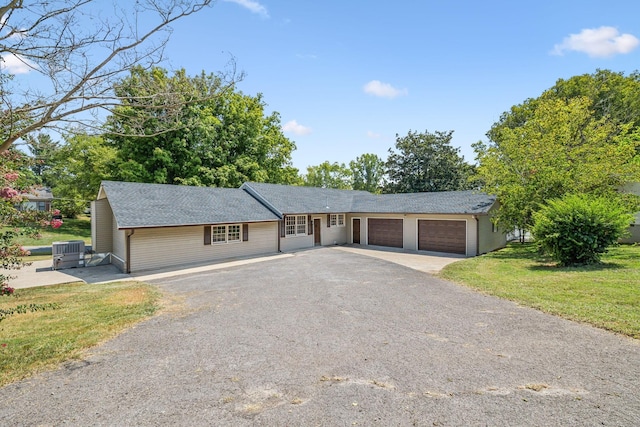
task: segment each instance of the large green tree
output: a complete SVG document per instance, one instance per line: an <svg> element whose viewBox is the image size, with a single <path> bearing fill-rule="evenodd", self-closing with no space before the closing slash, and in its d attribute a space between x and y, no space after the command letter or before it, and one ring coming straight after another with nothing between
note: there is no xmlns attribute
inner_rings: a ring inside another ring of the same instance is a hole
<svg viewBox="0 0 640 427"><path fill-rule="evenodd" d="M620 132L629 124L634 128L640 127L640 73L637 71L627 75L621 72L599 69L592 74L579 75L566 79L559 79L552 88L545 92L542 96L567 100L577 97L586 97L592 101L592 110L594 117L598 119L606 117L610 123L614 125L615 129Z"/></svg>
<svg viewBox="0 0 640 427"><path fill-rule="evenodd" d="M44 179L47 171L51 168L53 156L54 156L59 147L59 143L53 140L51 136L45 133L38 133L34 135L30 134L25 136L24 139L29 150L33 160L31 169L36 176L40 179L42 185L49 187L53 184Z"/></svg>
<svg viewBox="0 0 640 427"><path fill-rule="evenodd" d="M468 178L473 174L473 167L465 162L463 157L459 153L459 149L451 146L453 131L429 133L428 131L421 133L411 131L405 136L396 135L395 151L391 149L386 165L389 180L383 191L390 193L403 193L449 191L462 190L472 188Z"/></svg>
<svg viewBox="0 0 640 427"><path fill-rule="evenodd" d="M349 163L353 179L353 190L363 190L378 194L382 188L385 172L385 161L376 155L369 153L365 153Z"/></svg>
<svg viewBox="0 0 640 427"><path fill-rule="evenodd" d="M308 186L324 188L345 189L352 189L352 177L351 170L343 163L333 162L326 161L318 165L307 167L307 173L303 178L303 185Z"/></svg>
<svg viewBox="0 0 640 427"><path fill-rule="evenodd" d="M55 197L54 206L62 211L65 216L73 217L83 212L89 205L90 201L95 199L99 189L101 181L112 177L111 172L116 155L116 149L106 144L101 136L89 135L81 133L65 136L65 142L56 150L51 159L50 167L44 174L45 181L51 183L52 191Z"/></svg>
<svg viewBox="0 0 640 427"><path fill-rule="evenodd" d="M628 133L631 125L621 126L606 115L601 117L594 113L592 99L581 96L565 99L560 97L544 96L516 107L491 129L489 144L479 143L475 145L478 163L478 176L484 191L497 195L501 205L496 220L506 229L529 230L533 224L533 214L549 199L561 197L566 194L579 193L611 197L617 197L618 190L624 183L638 178L638 168L633 159L640 140L637 134Z"/></svg>
<svg viewBox="0 0 640 427"><path fill-rule="evenodd" d="M266 105L261 95L251 96L243 94L213 75L202 74L189 78L183 69L170 76L166 70L157 67L149 71L135 67L128 78L121 80L115 91L124 100L109 119L106 137L118 151L117 178L128 181L227 187L236 187L247 181L293 184L298 178L297 170L291 165L291 155L296 145L282 134L279 113L265 114Z"/></svg>

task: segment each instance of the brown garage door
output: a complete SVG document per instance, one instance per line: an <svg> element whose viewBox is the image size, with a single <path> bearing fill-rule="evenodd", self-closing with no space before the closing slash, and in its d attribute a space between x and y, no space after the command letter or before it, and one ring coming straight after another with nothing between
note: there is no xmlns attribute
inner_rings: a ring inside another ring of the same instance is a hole
<svg viewBox="0 0 640 427"><path fill-rule="evenodd" d="M378 219L368 218L368 244L371 245L394 247L403 248L403 219Z"/></svg>
<svg viewBox="0 0 640 427"><path fill-rule="evenodd" d="M466 221L436 220L418 220L418 249L422 250L462 254L466 254Z"/></svg>

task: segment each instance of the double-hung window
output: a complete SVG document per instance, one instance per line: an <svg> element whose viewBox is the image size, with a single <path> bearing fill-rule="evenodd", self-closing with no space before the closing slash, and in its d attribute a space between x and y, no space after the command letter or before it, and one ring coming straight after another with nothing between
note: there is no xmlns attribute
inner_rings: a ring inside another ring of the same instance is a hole
<svg viewBox="0 0 640 427"><path fill-rule="evenodd" d="M212 243L226 243L226 226L222 225L220 226L213 226L212 229Z"/></svg>
<svg viewBox="0 0 640 427"><path fill-rule="evenodd" d="M345 225L345 215L343 214L331 214L329 218L331 228L332 227L336 227L336 226L340 227L344 227Z"/></svg>
<svg viewBox="0 0 640 427"><path fill-rule="evenodd" d="M239 242L241 241L241 227L238 223L233 225L220 225L212 226L212 237L211 242L214 244L226 243Z"/></svg>
<svg viewBox="0 0 640 427"><path fill-rule="evenodd" d="M291 216L285 216L285 236L290 237L306 235L307 233L307 215L293 215Z"/></svg>

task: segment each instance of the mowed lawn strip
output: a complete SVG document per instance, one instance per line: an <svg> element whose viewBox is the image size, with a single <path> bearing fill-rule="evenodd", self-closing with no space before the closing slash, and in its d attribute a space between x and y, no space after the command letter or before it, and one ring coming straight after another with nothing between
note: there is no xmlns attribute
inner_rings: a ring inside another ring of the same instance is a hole
<svg viewBox="0 0 640 427"><path fill-rule="evenodd" d="M534 244L511 243L504 249L478 257L466 259L446 266L440 273L440 277L462 284L484 293L508 299L533 308L569 319L586 323L635 338L640 340L640 245L623 245L612 248L602 259L602 264L582 267L559 267L539 254Z"/></svg>
<svg viewBox="0 0 640 427"><path fill-rule="evenodd" d="M56 229L50 227L38 228L41 237L37 239L33 238L19 237L16 242L23 246L51 246L52 243L57 241L82 240L89 245L91 242L91 222L89 218L83 217L76 219L63 218L63 224L60 228Z"/></svg>
<svg viewBox="0 0 640 427"><path fill-rule="evenodd" d="M158 308L160 293L152 286L139 282L114 282L114 283L95 285L80 283L15 290L15 296L0 296L0 309L7 310L17 306L33 304L46 307L53 303L59 308L10 315L0 322L0 386L26 377L34 373L54 367L66 360L80 357L83 351L113 337L125 329L138 322L153 315Z"/></svg>

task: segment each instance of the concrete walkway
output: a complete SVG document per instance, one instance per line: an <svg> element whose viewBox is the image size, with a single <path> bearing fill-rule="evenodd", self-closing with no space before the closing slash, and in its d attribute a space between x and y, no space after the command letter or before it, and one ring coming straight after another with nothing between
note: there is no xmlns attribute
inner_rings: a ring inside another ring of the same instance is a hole
<svg viewBox="0 0 640 427"><path fill-rule="evenodd" d="M463 255L448 254L431 252L423 252L411 251L400 249L381 247L371 247L356 245L351 245L347 246L339 246L331 247L336 249L349 252L385 260L400 265L431 274L436 274L447 265L465 258Z"/></svg>

